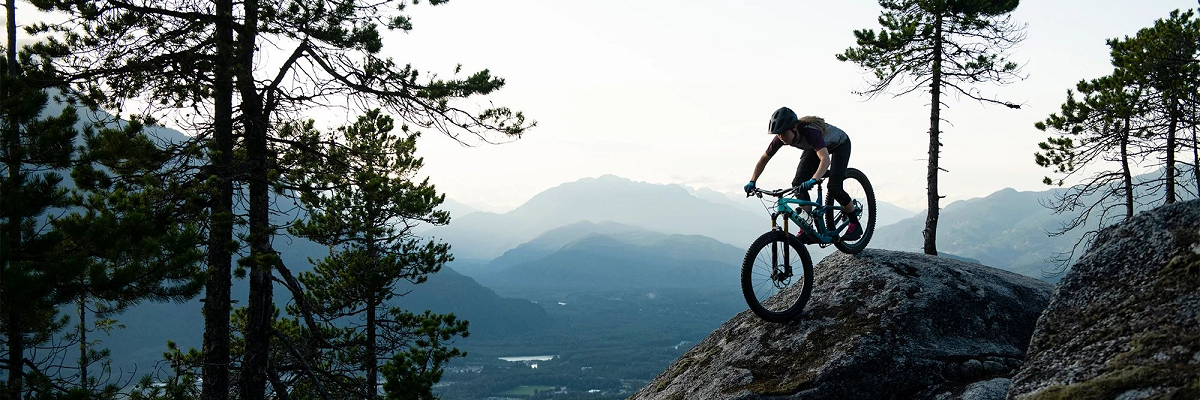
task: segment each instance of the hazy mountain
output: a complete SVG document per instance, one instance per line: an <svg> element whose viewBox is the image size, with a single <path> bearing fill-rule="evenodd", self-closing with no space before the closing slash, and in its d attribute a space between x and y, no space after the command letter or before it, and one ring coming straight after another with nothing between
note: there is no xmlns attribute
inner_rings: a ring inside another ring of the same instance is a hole
<svg viewBox="0 0 1200 400"><path fill-rule="evenodd" d="M515 334L524 334L544 328L548 323L548 316L542 307L524 299L504 298L470 278L461 274L450 268L443 268L440 272L431 275L427 281L419 285L405 284L398 285L397 292L407 294L396 301L397 305L409 310L431 310L437 313L451 313L470 322L470 330L473 337L493 340Z"/></svg>
<svg viewBox="0 0 1200 400"><path fill-rule="evenodd" d="M1043 274L1055 270L1055 263L1048 261L1057 254L1069 251L1086 231L1095 229L1100 221L1090 221L1088 226L1079 228L1057 237L1049 237L1047 233L1058 229L1073 216L1057 215L1041 204L1067 189L1019 192L1009 187L984 197L953 202L943 208L940 214L937 243L938 250L978 261L983 264L1038 278L1057 281L1057 277L1046 278ZM923 245L923 232L926 212L921 212L912 217L888 226L878 227L870 246L876 248L920 252ZM1178 183L1181 187L1195 184L1188 167L1184 171ZM1134 208L1138 211L1148 209L1161 204L1161 194L1155 202ZM1158 176L1162 172L1154 172L1136 177L1140 182ZM1184 199L1196 198L1189 191L1179 190ZM1076 253L1081 254L1086 249L1081 247Z"/></svg>
<svg viewBox="0 0 1200 400"><path fill-rule="evenodd" d="M664 234L646 231L633 231L607 235L595 234L571 241L544 256L531 261L517 262L497 271L480 277L480 282L501 292L533 288L548 288L566 290L607 290L627 288L677 288L736 287L743 250L707 237L692 235ZM539 247L528 246L523 256L533 256Z"/></svg>
<svg viewBox="0 0 1200 400"><path fill-rule="evenodd" d="M755 214L766 215L766 209L763 203L754 199L744 198L737 195L729 195L713 190L706 188L700 188L689 191L696 197L716 203L731 205L745 209ZM888 225L913 216L916 212L905 209L890 203L879 201L877 199L877 226L881 226Z"/></svg>
<svg viewBox="0 0 1200 400"><path fill-rule="evenodd" d="M507 251L487 264L485 272L497 272L517 264L533 261L543 258L560 249L567 244L589 236L640 233L650 233L647 230L610 221L599 222L581 221L572 224L550 230L527 242Z"/></svg>
<svg viewBox="0 0 1200 400"><path fill-rule="evenodd" d="M982 264L1008 270L1032 277L1043 278L1042 273L1050 271L1054 265L1046 260L1056 253L1070 249L1078 235L1048 237L1046 232L1057 228L1068 219L1063 216L1056 216L1038 202L1051 197L1051 192L1019 192L1013 189L1004 189L985 197L953 202L941 210L938 228L937 250L978 260ZM871 247L904 251L920 252L923 245L922 232L925 226L925 211L915 216L885 227L878 228L871 243Z"/></svg>
<svg viewBox="0 0 1200 400"><path fill-rule="evenodd" d="M918 213L905 209L890 203L882 202L877 200L876 221L876 226L877 228L889 225L912 217Z"/></svg>
<svg viewBox="0 0 1200 400"><path fill-rule="evenodd" d="M548 189L512 211L502 214L478 212L453 220L449 226L432 229L428 233L452 244L456 257L467 259L490 259L549 230L581 221L610 221L664 233L693 234L707 236L731 244L747 244L764 231L765 214L758 215L729 204L720 204L698 198L679 185L664 185L636 182L610 175L597 178L587 178Z"/></svg>
<svg viewBox="0 0 1200 400"><path fill-rule="evenodd" d="M518 208L503 214L477 212L454 219L449 226L430 229L427 233L451 244L456 257L471 269L480 265L480 261L492 259L550 230L583 221L607 221L656 232L705 236L739 247L746 246L769 228L768 214L758 199L742 199L741 203L713 190L705 189L694 190L680 185L666 185L637 182L611 175L595 178L586 178L549 189L537 195ZM880 226L914 214L893 205L880 203L878 217Z"/></svg>
<svg viewBox="0 0 1200 400"><path fill-rule="evenodd" d="M479 212L480 210L474 207L456 201L447 197L443 203L437 208L440 210L449 212L452 219L468 215L472 213Z"/></svg>

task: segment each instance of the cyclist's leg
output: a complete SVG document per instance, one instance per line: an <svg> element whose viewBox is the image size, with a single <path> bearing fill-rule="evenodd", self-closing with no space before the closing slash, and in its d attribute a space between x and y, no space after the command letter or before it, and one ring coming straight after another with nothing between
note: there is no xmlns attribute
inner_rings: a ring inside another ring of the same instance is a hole
<svg viewBox="0 0 1200 400"><path fill-rule="evenodd" d="M858 223L858 218L854 213L848 211L853 210L851 198L845 191L843 185L851 153L851 142L847 140L835 149L831 151L831 164L828 176L829 181L828 188L830 196L840 204L846 212L852 223Z"/></svg>
<svg viewBox="0 0 1200 400"><path fill-rule="evenodd" d="M792 187L797 187L802 183L809 180L816 171L819 166L819 158L814 150L809 149L804 151L798 164L796 173L792 183ZM797 198L807 201L811 201L807 191L798 191ZM810 212L812 207L804 206L805 212Z"/></svg>

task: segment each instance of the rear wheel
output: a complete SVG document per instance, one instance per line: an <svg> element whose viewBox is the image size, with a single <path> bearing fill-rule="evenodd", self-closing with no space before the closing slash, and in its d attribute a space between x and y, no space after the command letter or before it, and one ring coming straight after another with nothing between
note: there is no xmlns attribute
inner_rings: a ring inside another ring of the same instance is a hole
<svg viewBox="0 0 1200 400"><path fill-rule="evenodd" d="M835 241L833 245L841 251L850 254L856 254L865 249L872 236L876 223L876 202L872 187L865 174L855 168L848 168L843 183L843 187L851 199L860 223L862 231L862 236L852 241ZM825 213L827 227L833 229L847 221L847 209ZM826 197L826 205L831 206L836 203L831 195ZM847 230L842 230L839 235L845 236Z"/></svg>
<svg viewBox="0 0 1200 400"><path fill-rule="evenodd" d="M747 251L742 265L741 280L743 294L751 310L762 319L771 322L785 322L795 319L802 311L811 294L813 275L812 261L808 251L796 237L781 231L770 231L757 238ZM799 284L799 289L788 289Z"/></svg>

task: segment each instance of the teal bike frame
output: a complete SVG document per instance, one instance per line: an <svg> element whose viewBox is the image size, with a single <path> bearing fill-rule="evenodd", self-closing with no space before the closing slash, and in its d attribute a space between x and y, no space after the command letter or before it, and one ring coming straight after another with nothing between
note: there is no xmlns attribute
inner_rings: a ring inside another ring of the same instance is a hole
<svg viewBox="0 0 1200 400"><path fill-rule="evenodd" d="M788 219L798 225L801 230L817 239L823 247L840 239L839 233L849 225L849 219L845 219L833 229L827 226L824 218L825 214L844 209L839 205L826 206L823 201L822 182L816 183L817 193L816 202L786 197L786 194L798 189L793 188L770 191L758 190L759 197L764 194L778 197L775 211L771 213L772 223L772 229L788 232ZM781 214L785 217L782 229L777 223L777 219ZM812 207L812 211L798 211L792 205L800 207ZM812 222L805 221L800 218L806 214L811 217Z"/></svg>

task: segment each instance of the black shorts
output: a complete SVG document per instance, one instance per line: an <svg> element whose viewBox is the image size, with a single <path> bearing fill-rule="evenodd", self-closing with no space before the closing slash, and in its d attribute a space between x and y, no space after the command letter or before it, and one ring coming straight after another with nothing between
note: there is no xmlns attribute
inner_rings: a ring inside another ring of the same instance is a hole
<svg viewBox="0 0 1200 400"><path fill-rule="evenodd" d="M831 165L825 176L828 182L829 194L840 203L848 203L850 199L849 195L844 191L842 183L845 177L851 153L851 142L847 140L834 148L829 150ZM820 160L815 151L810 149L803 152L798 165L796 174L792 182L792 186L797 186L810 179L817 170ZM805 200L810 200L807 191L799 191L798 198Z"/></svg>

